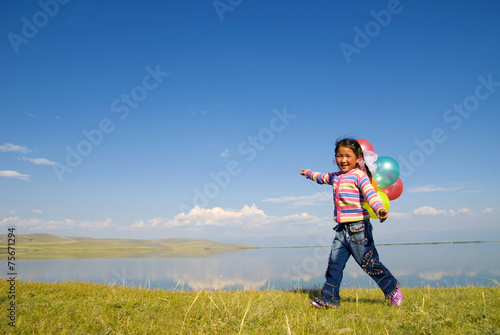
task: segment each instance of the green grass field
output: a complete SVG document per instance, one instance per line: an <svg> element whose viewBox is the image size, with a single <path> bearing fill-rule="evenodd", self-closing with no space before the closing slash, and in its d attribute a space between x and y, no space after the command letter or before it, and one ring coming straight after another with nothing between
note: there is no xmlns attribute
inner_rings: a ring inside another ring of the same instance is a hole
<svg viewBox="0 0 500 335"><path fill-rule="evenodd" d="M178 292L74 282L57 283L17 282L15 296L16 314L15 328L8 325L9 304L14 300L8 297L9 285L5 279L0 286L0 309L4 315L0 320L0 334L7 334L500 334L500 287L416 288L402 288L405 299L400 308L391 306L379 289L348 289L341 291L342 304L339 309L320 310L310 306L309 301L318 291L284 291L278 290L256 291L216 291Z"/></svg>

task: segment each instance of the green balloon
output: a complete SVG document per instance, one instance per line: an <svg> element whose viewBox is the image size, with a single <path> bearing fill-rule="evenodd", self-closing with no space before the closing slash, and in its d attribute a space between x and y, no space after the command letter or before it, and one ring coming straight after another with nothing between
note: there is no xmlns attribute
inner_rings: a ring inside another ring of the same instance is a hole
<svg viewBox="0 0 500 335"><path fill-rule="evenodd" d="M378 158L376 162L377 166L376 172L373 175L373 177L376 181L379 188L387 187L395 183L398 179L400 175L400 169L399 165L396 160L390 157L384 156Z"/></svg>

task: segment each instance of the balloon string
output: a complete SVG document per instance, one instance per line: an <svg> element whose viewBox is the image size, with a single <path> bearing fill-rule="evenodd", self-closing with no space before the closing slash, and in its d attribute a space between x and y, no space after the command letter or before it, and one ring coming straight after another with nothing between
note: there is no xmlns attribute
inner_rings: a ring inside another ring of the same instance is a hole
<svg viewBox="0 0 500 335"><path fill-rule="evenodd" d="M334 206L332 198L328 196L327 195L325 192L320 190L316 182L312 180L309 180L312 185L314 186L317 191L325 197L332 208L334 208Z"/></svg>

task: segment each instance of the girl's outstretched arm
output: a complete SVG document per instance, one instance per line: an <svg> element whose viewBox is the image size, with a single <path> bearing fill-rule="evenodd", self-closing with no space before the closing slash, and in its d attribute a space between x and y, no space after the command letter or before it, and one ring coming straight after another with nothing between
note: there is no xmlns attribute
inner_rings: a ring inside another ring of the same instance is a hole
<svg viewBox="0 0 500 335"><path fill-rule="evenodd" d="M319 184L332 184L332 180L333 174L327 173L313 172L308 169L306 170L302 169L304 170L300 170L300 174L305 176L305 177L314 181L318 183Z"/></svg>

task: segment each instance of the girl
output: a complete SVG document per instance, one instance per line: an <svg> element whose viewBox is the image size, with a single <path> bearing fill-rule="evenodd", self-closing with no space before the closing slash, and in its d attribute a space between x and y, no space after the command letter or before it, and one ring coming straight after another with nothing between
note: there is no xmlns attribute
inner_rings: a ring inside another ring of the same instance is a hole
<svg viewBox="0 0 500 335"><path fill-rule="evenodd" d="M332 244L328 267L325 275L326 281L321 292L321 296L311 301L312 305L318 308L329 307L340 307L339 291L343 275L343 270L347 261L351 255L366 273L374 279L385 295L386 299L391 299L392 306L401 306L403 298L399 288L399 282L379 260L379 256L374 244L371 225L368 211L362 207L366 200L381 222L385 221L388 217L388 213L382 204L366 173L371 174L365 163L362 149L359 143L354 139L347 138L336 142L335 150L336 158L336 163L340 171L335 173L327 173L311 172L311 170L301 170L300 173L306 177L320 184L329 184L333 186L334 204L334 218L337 223L335 227L336 235Z"/></svg>

